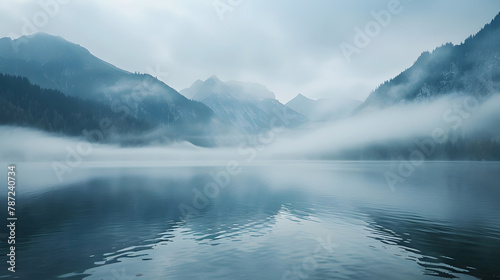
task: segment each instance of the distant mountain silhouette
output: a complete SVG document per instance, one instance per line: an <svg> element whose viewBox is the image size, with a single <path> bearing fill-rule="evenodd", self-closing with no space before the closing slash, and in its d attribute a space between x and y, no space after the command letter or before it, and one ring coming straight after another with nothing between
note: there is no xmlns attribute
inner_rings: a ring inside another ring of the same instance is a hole
<svg viewBox="0 0 500 280"><path fill-rule="evenodd" d="M153 124L167 127L171 130L175 130L180 138L198 139L199 143L204 143L219 134L223 134L229 130L233 129L228 122L220 119L206 106L202 103L190 100L162 82L148 74L134 74L120 69L96 57L83 47L69 42L62 38L42 33L22 37L14 40L8 38L0 38L0 73L26 77L33 83L39 85L44 88L57 90L67 95L100 102L109 105L115 111L119 111L130 116Z"/></svg>
<svg viewBox="0 0 500 280"><path fill-rule="evenodd" d="M360 106L359 110L382 108L398 104L419 101L425 101L437 97L449 94L453 94L474 96L480 99L485 98L494 93L500 92L500 13L476 35L471 36L459 45L447 44L435 49L432 53L424 52L411 67L389 81L385 82L369 95L365 102Z"/></svg>
<svg viewBox="0 0 500 280"><path fill-rule="evenodd" d="M181 93L208 106L221 118L230 121L234 126L242 129L247 133L253 134L265 131L273 127L271 126L296 127L308 121L307 118L293 110L287 107L275 99L274 93L270 92L265 86L254 83L246 83L235 81L222 82L215 75L204 81L198 80L190 87L181 91Z"/></svg>
<svg viewBox="0 0 500 280"><path fill-rule="evenodd" d="M324 98L316 100L311 99L299 93L296 97L285 104L292 109L304 115L311 121L322 122L336 120L349 116L354 109L359 106L362 102L354 99L340 97Z"/></svg>

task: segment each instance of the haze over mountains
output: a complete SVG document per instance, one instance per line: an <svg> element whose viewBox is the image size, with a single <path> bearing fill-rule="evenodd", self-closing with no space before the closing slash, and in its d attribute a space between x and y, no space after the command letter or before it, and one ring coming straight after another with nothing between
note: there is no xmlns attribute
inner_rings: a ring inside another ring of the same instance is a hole
<svg viewBox="0 0 500 280"><path fill-rule="evenodd" d="M349 116L362 102L357 100L341 97L324 98L316 100L311 99L299 93L295 98L286 103L286 106L306 116L310 121L321 122L336 120Z"/></svg>
<svg viewBox="0 0 500 280"><path fill-rule="evenodd" d="M265 86L255 83L247 83L235 81L222 82L215 75L204 81L198 80L190 87L181 91L182 94L189 98L202 102L212 109L219 117L229 120L233 125L242 129L246 132L253 134L265 131L271 129L273 125L283 127L291 128L299 126L307 122L307 118L293 110L287 107L275 99L274 93L269 91ZM281 116L286 115L286 120ZM274 124L273 117L277 123Z"/></svg>
<svg viewBox="0 0 500 280"><path fill-rule="evenodd" d="M454 45L449 43L437 48L432 52L423 52L413 65L391 80L385 82L372 92L359 109L376 108L383 108L394 105L412 102L427 101L449 94L453 94L473 96L482 99L500 91L500 13L478 33L468 38L460 45Z"/></svg>
<svg viewBox="0 0 500 280"><path fill-rule="evenodd" d="M120 69L95 57L85 48L67 41L62 38L42 33L37 33L30 36L26 36L13 40L5 38L0 39L0 72L6 74L27 77L31 82L44 88L58 90L66 95L99 102L110 105L115 113L123 114L174 130L181 136L176 139L188 139L192 141L205 137L208 142L212 142L211 138L217 133L231 130L225 122L217 118L209 108L201 103L187 99L176 91L157 79L147 74L134 74Z"/></svg>
<svg viewBox="0 0 500 280"><path fill-rule="evenodd" d="M194 82L192 86L179 92L150 75L127 72L97 58L84 48L58 37L40 33L15 39L0 38L0 71L1 75L0 104L5 113L0 116L1 124L36 128L55 133L78 135L78 131L99 127L99 119L111 119L116 126L118 135L108 138L108 143L125 139L128 144L140 145L188 141L199 146L237 147L249 137L267 135L272 141L273 151L304 154L314 149L314 154L334 158L342 154L338 150L345 149L352 159L387 159L391 153L408 149L414 139L431 134L434 127L444 127L443 131L448 137L440 144L446 157L462 153L460 158L488 159L498 150L500 114L497 108L500 89L500 13L478 33L458 45L446 44L431 52L424 52L412 66L374 90L364 102L338 97L313 100L301 94L283 105L267 87L256 83L235 81L222 81L215 76ZM471 109L465 112L455 106L459 103ZM55 104L48 104L46 96L52 96ZM464 101L464 97L474 98Z"/></svg>

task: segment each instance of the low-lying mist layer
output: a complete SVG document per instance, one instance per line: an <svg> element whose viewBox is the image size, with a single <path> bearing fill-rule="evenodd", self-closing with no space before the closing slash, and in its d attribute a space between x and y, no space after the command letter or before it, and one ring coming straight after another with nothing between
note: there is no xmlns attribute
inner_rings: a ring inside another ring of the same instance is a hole
<svg viewBox="0 0 500 280"><path fill-rule="evenodd" d="M90 142L84 137L64 137L25 128L6 126L0 127L0 155L4 161L17 162L45 161L76 165L86 162L105 161L192 161L196 162L236 160L245 163L257 160L306 159L358 159L359 157L345 156L357 151L365 151L381 145L390 150L392 146L404 144L409 147L429 144L432 140L436 146L463 141L489 141L498 145L500 133L499 129L500 119L500 95L494 95L485 102L470 96L458 96L442 98L429 103L405 104L391 107L384 110L355 115L349 118L315 127L307 127L297 130L289 130L277 127L265 133L242 140L239 145L228 147L204 148L185 142L152 145L140 147L124 147L96 142ZM376 159L377 152L373 158L361 156L361 159Z"/></svg>

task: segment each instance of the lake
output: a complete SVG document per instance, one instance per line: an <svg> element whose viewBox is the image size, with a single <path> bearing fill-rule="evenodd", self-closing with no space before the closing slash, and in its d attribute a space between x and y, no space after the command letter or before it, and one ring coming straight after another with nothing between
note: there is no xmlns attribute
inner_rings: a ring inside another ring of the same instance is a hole
<svg viewBox="0 0 500 280"><path fill-rule="evenodd" d="M315 279L425 279L448 278L471 279L500 279L500 162L428 162L418 166L402 180L389 185L385 176L389 171L398 174L398 162L276 161L240 166L215 163L207 164L144 163L135 165L122 163L89 163L76 169L61 182L56 181L49 163L21 163L17 164L16 237L16 273L9 272L5 261L8 250L5 233L1 237L3 268L0 276L22 279ZM0 197L6 202L7 188ZM0 216L6 221L6 210Z"/></svg>

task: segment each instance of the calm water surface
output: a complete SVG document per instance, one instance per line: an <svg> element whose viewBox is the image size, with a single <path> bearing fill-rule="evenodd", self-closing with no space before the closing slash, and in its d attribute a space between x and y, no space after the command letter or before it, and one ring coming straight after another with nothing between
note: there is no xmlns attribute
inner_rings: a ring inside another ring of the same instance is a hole
<svg viewBox="0 0 500 280"><path fill-rule="evenodd" d="M5 234L1 234L2 268L0 276L22 279L301 279L427 279L448 278L471 279L500 279L500 163L462 162L458 163L432 162L417 167L412 175L390 188L383 174L388 171L397 173L397 163L385 162L278 162L242 167L238 175L222 176L225 166L183 166L152 164L139 167L110 164L88 164L67 175L62 183L56 182L49 164L18 164L16 270L14 274L7 271L6 259L7 247ZM6 222L6 211L2 211L1 218ZM5 202L6 190L0 197Z"/></svg>

